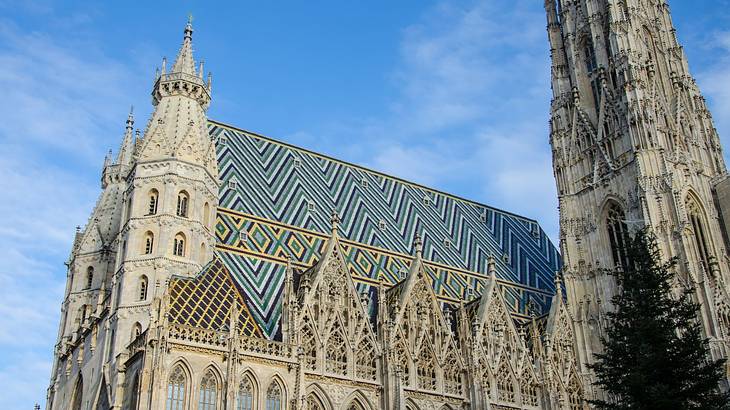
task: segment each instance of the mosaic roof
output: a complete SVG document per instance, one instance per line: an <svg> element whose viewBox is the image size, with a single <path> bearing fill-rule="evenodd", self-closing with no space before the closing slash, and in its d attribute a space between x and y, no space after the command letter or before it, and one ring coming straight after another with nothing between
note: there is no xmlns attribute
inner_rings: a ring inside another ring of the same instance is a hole
<svg viewBox="0 0 730 410"><path fill-rule="evenodd" d="M411 246L417 233L423 238L424 265L437 296L446 304L478 297L487 280L486 261L490 255L497 258L497 274L506 303L517 318L524 318L528 304L546 313L554 290L553 276L560 264L558 251L536 221L341 161L259 135L211 121L208 132L216 142L221 185L219 210L216 224L217 254L242 292L249 312L267 337L278 338L286 260L292 257L297 268L308 269L320 259L329 235L331 211L336 209L341 218L340 233L344 256L359 292L370 292L374 298L378 282L390 287L404 277L411 260Z"/></svg>

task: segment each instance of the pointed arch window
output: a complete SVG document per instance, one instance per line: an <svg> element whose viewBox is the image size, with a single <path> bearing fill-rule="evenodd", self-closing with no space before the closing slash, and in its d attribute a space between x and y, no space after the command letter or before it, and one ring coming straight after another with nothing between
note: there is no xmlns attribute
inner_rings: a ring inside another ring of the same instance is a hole
<svg viewBox="0 0 730 410"><path fill-rule="evenodd" d="M198 410L216 410L218 399L218 382L216 377L212 370L209 369L201 380L199 392L199 401Z"/></svg>
<svg viewBox="0 0 730 410"><path fill-rule="evenodd" d="M497 393L498 399L504 402L512 403L516 403L516 390L514 380L511 372L506 362L503 362L498 371L497 376Z"/></svg>
<svg viewBox="0 0 730 410"><path fill-rule="evenodd" d="M626 240L628 237L628 231L626 223L626 218L623 210L617 202L611 202L608 206L606 220L606 227L609 238L609 242L614 265L617 267L627 268L629 264L626 246Z"/></svg>
<svg viewBox="0 0 730 410"><path fill-rule="evenodd" d="M155 215L157 212L159 196L159 192L155 189L151 189L148 195L148 206L147 215Z"/></svg>
<svg viewBox="0 0 730 410"><path fill-rule="evenodd" d="M210 206L208 202L207 201L204 205L203 214L203 221L205 226L207 227L210 221Z"/></svg>
<svg viewBox="0 0 730 410"><path fill-rule="evenodd" d="M139 283L139 292L138 297L139 295L139 301L145 301L147 297L148 282L148 278L144 275L143 274L140 278Z"/></svg>
<svg viewBox="0 0 730 410"><path fill-rule="evenodd" d="M307 406L307 410L325 410L324 406L321 401L314 393L310 393L307 397L306 402Z"/></svg>
<svg viewBox="0 0 730 410"><path fill-rule="evenodd" d="M357 343L356 362L355 368L357 377L370 380L375 380L377 371L375 358L376 356L375 349L371 340L368 336L365 336Z"/></svg>
<svg viewBox="0 0 730 410"><path fill-rule="evenodd" d="M311 324L308 317L305 317L302 329L301 344L304 350L304 364L307 369L312 370L316 369L317 355L317 341Z"/></svg>
<svg viewBox="0 0 730 410"><path fill-rule="evenodd" d="M171 374L168 381L167 391L166 410L184 410L186 402L185 400L186 394L187 380L185 372L179 364L174 369Z"/></svg>
<svg viewBox="0 0 730 410"><path fill-rule="evenodd" d="M585 41L584 48L584 57L585 61L586 69L589 74L594 72L598 68L597 63L594 47L592 41L588 39Z"/></svg>
<svg viewBox="0 0 730 410"><path fill-rule="evenodd" d="M136 340L141 334L142 332L142 327L140 323L138 322L136 322L133 326L131 338L132 341Z"/></svg>
<svg viewBox="0 0 730 410"><path fill-rule="evenodd" d="M185 256L185 236L183 233L179 233L175 235L175 236L173 244L173 254L176 256Z"/></svg>
<svg viewBox="0 0 730 410"><path fill-rule="evenodd" d="M266 410L282 410L283 394L282 389L278 381L274 380L271 384L267 390L266 397Z"/></svg>
<svg viewBox="0 0 730 410"><path fill-rule="evenodd" d="M236 398L236 410L254 410L254 399L256 396L254 386L250 376L245 375L239 385Z"/></svg>
<svg viewBox="0 0 730 410"><path fill-rule="evenodd" d="M90 266L87 269L85 287L84 289L89 289L92 287L94 275L94 268Z"/></svg>
<svg viewBox="0 0 730 410"><path fill-rule="evenodd" d="M83 380L81 375L79 373L78 379L74 388L70 409L75 410L81 410L83 401L82 399L83 393Z"/></svg>
<svg viewBox="0 0 730 410"><path fill-rule="evenodd" d="M353 400L347 407L347 410L365 410L365 408L358 400L354 399Z"/></svg>
<svg viewBox="0 0 730 410"><path fill-rule="evenodd" d="M428 347L423 346L418 358L417 369L418 384L420 388L427 390L436 391L436 364Z"/></svg>
<svg viewBox="0 0 730 410"><path fill-rule="evenodd" d="M706 273L710 274L710 259L712 255L708 241L707 231L704 222L704 214L698 202L692 198L688 198L686 202L686 207L688 218L694 234L694 239L695 245L702 267Z"/></svg>
<svg viewBox="0 0 730 410"><path fill-rule="evenodd" d="M327 341L326 356L326 371L340 375L347 375L347 355L348 351L347 344L341 330L339 328L335 328Z"/></svg>
<svg viewBox="0 0 730 410"><path fill-rule="evenodd" d="M539 403L538 392L538 387L537 383L535 379L528 369L524 369L521 381L521 392L522 404L528 406L537 407Z"/></svg>
<svg viewBox="0 0 730 410"><path fill-rule="evenodd" d="M184 217L188 217L188 212L189 196L187 192L182 191L178 194L177 201L177 207L176 212L177 216Z"/></svg>
<svg viewBox="0 0 730 410"><path fill-rule="evenodd" d="M145 234L144 239L144 248L143 250L145 255L147 255L152 254L154 245L154 235L151 231L147 231Z"/></svg>
<svg viewBox="0 0 730 410"><path fill-rule="evenodd" d="M443 371L444 383L444 389L446 393L459 395L462 394L462 383L461 370L454 354L450 354L447 358L447 361Z"/></svg>

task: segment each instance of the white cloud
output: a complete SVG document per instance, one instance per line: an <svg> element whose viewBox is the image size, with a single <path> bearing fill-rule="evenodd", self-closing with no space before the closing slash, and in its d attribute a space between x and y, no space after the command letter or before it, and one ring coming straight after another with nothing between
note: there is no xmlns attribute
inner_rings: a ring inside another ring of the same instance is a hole
<svg viewBox="0 0 730 410"><path fill-rule="evenodd" d="M13 23L0 18L0 86L3 90L4 109L0 111L0 187L4 199L0 203L0 346L5 360L0 360L0 408L31 408L35 402L43 403L48 382L66 276L63 263L68 255L75 225L85 223L99 190L99 176L104 152L108 146L117 147L123 131L127 102L144 96L138 77L125 64L107 57L92 43L75 41L72 28L61 38L46 33L25 31Z"/></svg>
<svg viewBox="0 0 730 410"><path fill-rule="evenodd" d="M462 6L444 2L433 9L417 24L405 30L401 50L401 61L393 78L401 89L401 96L392 103L392 118L384 119L376 129L383 131L373 144L375 155L364 162L376 169L485 202L491 205L538 219L554 241L558 235L555 183L553 178L547 124L551 94L549 80L550 70L543 12L530 1L490 1L482 0Z"/></svg>

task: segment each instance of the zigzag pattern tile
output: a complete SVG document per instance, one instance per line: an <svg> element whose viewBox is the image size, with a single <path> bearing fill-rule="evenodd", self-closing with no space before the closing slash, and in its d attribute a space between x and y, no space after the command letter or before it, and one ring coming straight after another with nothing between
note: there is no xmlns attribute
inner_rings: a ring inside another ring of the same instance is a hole
<svg viewBox="0 0 730 410"><path fill-rule="evenodd" d="M352 242L401 254L409 254L414 237L418 233L423 237L425 258L444 267L434 284L439 294L449 298L463 298L466 287L475 287L477 278L468 279L448 273L453 271L484 272L486 259L490 254L497 258L497 273L502 280L553 292L553 275L560 263L557 250L535 221L455 197L300 149L260 136L211 122L209 128L211 137L216 139L221 184L220 199L221 214L233 219L248 215L318 233L328 232L331 209L337 209L342 219L340 235ZM249 233L247 241L257 241L255 249L271 258L284 258L290 253L303 263L317 257L321 244L311 234L309 239L304 233L284 234L289 230L276 226L266 231L245 226ZM356 275L377 280L372 266L384 266L377 270L389 284L397 280L396 262L384 265L382 260L368 256L355 256L362 271ZM232 246L241 229L235 221L225 221L222 227L219 219L218 236L222 246ZM506 299L514 304L516 312L523 311L528 297L521 295L518 287L505 287ZM273 300L265 300L249 295L257 303L272 304ZM273 307L259 306L262 317L272 318L263 314ZM259 273L249 273L258 279Z"/></svg>

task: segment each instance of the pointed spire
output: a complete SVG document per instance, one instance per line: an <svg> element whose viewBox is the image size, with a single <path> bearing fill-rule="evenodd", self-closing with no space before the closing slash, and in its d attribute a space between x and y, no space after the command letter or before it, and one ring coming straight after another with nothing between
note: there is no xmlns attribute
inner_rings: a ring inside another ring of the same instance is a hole
<svg viewBox="0 0 730 410"><path fill-rule="evenodd" d="M562 277L560 271L556 271L555 274L555 280L554 278L555 284L555 295L556 297L560 297L562 300Z"/></svg>
<svg viewBox="0 0 730 410"><path fill-rule="evenodd" d="M117 158L116 163L122 165L128 165L131 163L134 146L135 141L133 131L134 121L133 106L132 106L129 113L126 121L125 132L123 139Z"/></svg>
<svg viewBox="0 0 730 410"><path fill-rule="evenodd" d="M192 16L190 16L184 30L184 39L170 73L182 73L191 75L195 75L195 66L193 57L192 42L192 36L193 32L192 23Z"/></svg>

